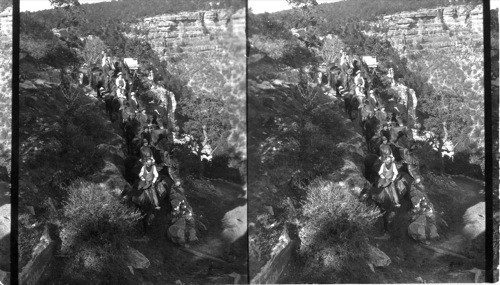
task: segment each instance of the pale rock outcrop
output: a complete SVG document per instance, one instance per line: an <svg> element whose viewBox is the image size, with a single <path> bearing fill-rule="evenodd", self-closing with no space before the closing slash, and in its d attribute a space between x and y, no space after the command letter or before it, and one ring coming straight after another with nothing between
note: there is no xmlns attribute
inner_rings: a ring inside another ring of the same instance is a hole
<svg viewBox="0 0 500 285"><path fill-rule="evenodd" d="M221 50L214 38L217 34L229 32L241 39L245 38L245 10L241 9L232 14L227 10L221 9L219 10L214 10L191 12L184 12L177 14L167 14L150 17L145 18L131 27L134 32L126 34L127 37L137 38L147 40L160 57L165 57L177 52L204 52Z"/></svg>
<svg viewBox="0 0 500 285"><path fill-rule="evenodd" d="M481 202L467 209L463 217L464 222L465 226L462 230L463 234L470 240L474 239L480 235L485 231L486 225L486 218L485 220L486 213L485 206L485 202Z"/></svg>
<svg viewBox="0 0 500 285"><path fill-rule="evenodd" d="M442 48L452 47L458 44L463 45L469 45L472 43L482 43L483 22L482 5L473 6L469 5L455 5L447 7L441 7L430 9L421 9L417 11L405 12L383 16L376 22L370 24L374 27L384 27L388 29L387 33L383 37L387 38L395 48L400 51L407 50L414 50L420 47L437 49ZM373 35L377 33L372 32L366 32Z"/></svg>

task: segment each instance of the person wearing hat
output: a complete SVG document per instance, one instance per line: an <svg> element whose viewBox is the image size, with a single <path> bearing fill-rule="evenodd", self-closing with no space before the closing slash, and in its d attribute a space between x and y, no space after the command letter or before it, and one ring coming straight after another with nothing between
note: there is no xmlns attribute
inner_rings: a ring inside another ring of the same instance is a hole
<svg viewBox="0 0 500 285"><path fill-rule="evenodd" d="M369 91L369 93L368 102L371 109L372 110L374 111L378 109L379 108L379 104L378 100L375 96L375 93L373 89Z"/></svg>
<svg viewBox="0 0 500 285"><path fill-rule="evenodd" d="M126 100L125 90L126 88L126 82L124 78L123 79L123 74L124 73L120 72L118 73L118 77L115 82L117 88L116 92L118 100L120 101L120 105L123 105L123 101Z"/></svg>
<svg viewBox="0 0 500 285"><path fill-rule="evenodd" d="M136 118L139 123L141 127L146 126L147 126L148 117L144 108L140 108L142 109L139 109L139 113L136 116Z"/></svg>
<svg viewBox="0 0 500 285"><path fill-rule="evenodd" d="M151 142L151 127L149 125L145 125L147 126L144 126L142 131L140 135L141 139L143 140L147 140L149 145Z"/></svg>
<svg viewBox="0 0 500 285"><path fill-rule="evenodd" d="M146 163L148 159L152 159L154 162L153 155L150 145L149 147L149 141L148 143L147 139L142 139L142 145L140 149L141 161L142 163Z"/></svg>
<svg viewBox="0 0 500 285"><path fill-rule="evenodd" d="M112 69L114 69L114 67L111 63L111 57L105 52L107 51L103 51L102 54L102 59L101 66L104 73L104 78L105 80L104 85L106 89L107 92L109 92L109 74Z"/></svg>
<svg viewBox="0 0 500 285"><path fill-rule="evenodd" d="M386 137L389 141L391 138L391 133L388 125L386 124L384 124L381 131L380 132L381 137Z"/></svg>
<svg viewBox="0 0 500 285"><path fill-rule="evenodd" d="M365 96L364 93L365 82L360 70L359 69L356 73L356 76L354 80L355 84L355 92L359 102L359 107L357 107L362 109Z"/></svg>
<svg viewBox="0 0 500 285"><path fill-rule="evenodd" d="M406 164L409 173L414 179L417 184L421 182L421 177L419 174L418 168L419 166L419 162L417 158L406 148L404 148L403 151L403 164Z"/></svg>
<svg viewBox="0 0 500 285"><path fill-rule="evenodd" d="M177 159L171 154L167 151L166 150L163 154L163 165L167 167L170 178L174 181L176 186L180 186L180 179L178 174L179 168L179 163Z"/></svg>
<svg viewBox="0 0 500 285"><path fill-rule="evenodd" d="M344 96L345 92L345 90L343 86L339 86L338 88L338 92L337 96L342 97Z"/></svg>
<svg viewBox="0 0 500 285"><path fill-rule="evenodd" d="M136 111L137 111L142 108L141 107L140 103L137 99L136 93L131 91L129 101L131 107Z"/></svg>
<svg viewBox="0 0 500 285"><path fill-rule="evenodd" d="M141 180L139 183L138 188L140 190L145 190L144 192L146 196L155 207L156 209L160 209L158 198L154 189L156 180L158 179L158 173L154 164L154 160L151 158L149 158L141 169L139 176Z"/></svg>
<svg viewBox="0 0 500 285"><path fill-rule="evenodd" d="M389 68L387 75L387 76L390 80L391 82L391 86L395 86L394 73L394 72L393 68Z"/></svg>
<svg viewBox="0 0 500 285"><path fill-rule="evenodd" d="M393 158L392 150L390 144L389 146L389 141L387 137L383 136L382 137L382 143L379 148L380 157L378 157L382 160L385 160L386 157L390 157Z"/></svg>
<svg viewBox="0 0 500 285"><path fill-rule="evenodd" d="M103 93L105 92L105 88L101 86L98 90L97 92L97 96L98 98L102 98Z"/></svg>
<svg viewBox="0 0 500 285"><path fill-rule="evenodd" d="M381 166L378 173L380 177L378 184L378 188L384 188L388 192L389 196L394 204L395 207L400 207L398 195L397 195L394 183L398 175L398 171L394 162L391 157L385 157L384 162Z"/></svg>

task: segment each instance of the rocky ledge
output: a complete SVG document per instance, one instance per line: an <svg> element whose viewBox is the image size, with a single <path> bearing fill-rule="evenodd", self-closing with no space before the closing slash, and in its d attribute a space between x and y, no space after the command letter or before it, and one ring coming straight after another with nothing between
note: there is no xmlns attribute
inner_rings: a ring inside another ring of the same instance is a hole
<svg viewBox="0 0 500 285"><path fill-rule="evenodd" d="M132 26L132 32L125 35L128 37L134 37L148 41L157 53L164 56L168 53L191 52L202 52L218 50L219 46L213 42L214 36L220 33L229 32L240 38L245 37L245 10L241 9L232 14L229 10L220 9L222 10L214 10L191 12L184 12L177 14L168 14L145 18Z"/></svg>
<svg viewBox="0 0 500 285"><path fill-rule="evenodd" d="M377 21L371 24L373 30L367 34L383 36L392 43L399 51L429 48L443 48L461 45L469 45L477 43L482 43L483 37L483 9L482 5L473 6L469 5L453 5L455 6L442 7L430 9L422 9L415 11L405 12L384 16ZM373 32L378 29L386 32Z"/></svg>

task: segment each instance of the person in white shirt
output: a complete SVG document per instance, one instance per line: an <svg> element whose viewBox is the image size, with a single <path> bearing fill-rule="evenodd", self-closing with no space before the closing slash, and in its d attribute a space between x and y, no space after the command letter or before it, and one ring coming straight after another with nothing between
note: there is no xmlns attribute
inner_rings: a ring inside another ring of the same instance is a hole
<svg viewBox="0 0 500 285"><path fill-rule="evenodd" d="M146 162L141 169L139 176L141 180L138 185L138 189L144 189L146 196L155 207L156 209L160 209L159 201L155 189L155 183L159 176L155 165L154 164L154 160L151 158L146 161Z"/></svg>
<svg viewBox="0 0 500 285"><path fill-rule="evenodd" d="M391 198L393 202L395 207L400 207L399 200L394 183L398 175L398 171L395 164L390 156L386 156L382 165L378 173L380 177L379 186L387 189L388 193Z"/></svg>
<svg viewBox="0 0 500 285"><path fill-rule="evenodd" d="M356 98L357 96L359 103L359 107L357 108L362 108L365 97L364 91L365 83L364 79L361 74L361 72L359 69L356 73L356 76L354 80L355 84L355 90Z"/></svg>
<svg viewBox="0 0 500 285"><path fill-rule="evenodd" d="M126 82L121 71L118 74L118 77L115 82L117 87L116 93L117 95L118 100L119 100L121 105L123 105L123 101L126 100L125 90L126 88Z"/></svg>

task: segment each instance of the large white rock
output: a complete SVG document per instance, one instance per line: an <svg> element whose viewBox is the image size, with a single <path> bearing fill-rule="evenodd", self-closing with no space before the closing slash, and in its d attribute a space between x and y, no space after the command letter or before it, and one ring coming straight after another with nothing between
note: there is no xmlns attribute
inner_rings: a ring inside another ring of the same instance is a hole
<svg viewBox="0 0 500 285"><path fill-rule="evenodd" d="M3 270L9 270L10 264L10 241L11 219L11 204L5 204L0 207L0 268Z"/></svg>
<svg viewBox="0 0 500 285"><path fill-rule="evenodd" d="M463 229L462 228L462 233L469 239L474 239L485 231L485 202L481 202L467 209L463 217L463 220L465 225Z"/></svg>

